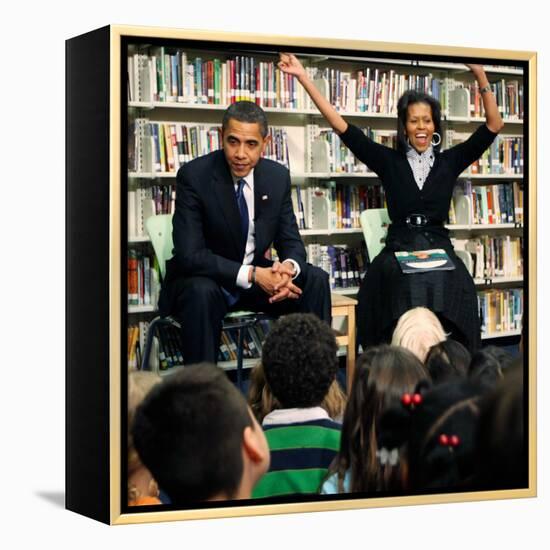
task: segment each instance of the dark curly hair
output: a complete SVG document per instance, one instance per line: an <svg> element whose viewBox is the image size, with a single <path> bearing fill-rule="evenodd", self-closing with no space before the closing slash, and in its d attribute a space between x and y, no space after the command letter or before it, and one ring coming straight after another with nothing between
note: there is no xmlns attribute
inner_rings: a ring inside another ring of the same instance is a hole
<svg viewBox="0 0 550 550"><path fill-rule="evenodd" d="M288 315L278 320L269 333L263 346L262 359L266 379L273 393L284 408L311 407L320 405L336 375L338 365L336 340L332 328L312 314L297 314Z"/></svg>

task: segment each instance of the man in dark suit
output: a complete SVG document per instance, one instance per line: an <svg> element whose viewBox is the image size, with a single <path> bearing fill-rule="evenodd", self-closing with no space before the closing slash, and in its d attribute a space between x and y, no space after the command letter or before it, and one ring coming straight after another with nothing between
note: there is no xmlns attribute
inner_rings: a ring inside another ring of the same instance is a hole
<svg viewBox="0 0 550 550"><path fill-rule="evenodd" d="M280 164L261 157L268 142L266 116L262 109L251 102L242 101L231 105L225 112L222 127L223 149L198 158L181 167L177 175L176 207L173 222L174 257L167 262L167 271L159 302L161 313L173 315L182 321L184 354L186 365L204 361L216 362L223 318L228 311L242 309L260 311L276 316L292 312L312 312L329 324L331 317L330 292L327 273L307 263L305 249L298 230L291 200L289 171ZM273 243L281 262L273 262L264 257Z"/></svg>

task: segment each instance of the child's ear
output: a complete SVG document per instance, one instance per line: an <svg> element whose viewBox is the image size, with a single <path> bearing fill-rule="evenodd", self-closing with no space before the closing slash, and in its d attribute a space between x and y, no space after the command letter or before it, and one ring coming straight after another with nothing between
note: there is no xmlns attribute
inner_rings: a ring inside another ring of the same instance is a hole
<svg viewBox="0 0 550 550"><path fill-rule="evenodd" d="M244 430L243 435L243 449L252 462L259 463L266 461L267 457L269 454L269 450L265 442L265 438L259 427L254 428L248 425Z"/></svg>

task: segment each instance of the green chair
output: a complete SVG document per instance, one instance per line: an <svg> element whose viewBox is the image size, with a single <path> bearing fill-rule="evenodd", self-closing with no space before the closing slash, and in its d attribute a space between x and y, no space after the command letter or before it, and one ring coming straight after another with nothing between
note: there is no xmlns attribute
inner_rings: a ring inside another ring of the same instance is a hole
<svg viewBox="0 0 550 550"><path fill-rule="evenodd" d="M159 265L161 280L165 278L166 268L166 263L173 255L172 222L172 214L151 216L146 220L145 227L150 239ZM237 384L242 390L242 373L244 357L244 338L246 329L256 324L259 320L269 318L264 314L245 311L230 312L224 318L222 330L238 330L237 357ZM157 317L151 322L148 332L141 366L141 370L148 370L153 337L155 328L170 325L181 328L180 323L171 317Z"/></svg>
<svg viewBox="0 0 550 550"><path fill-rule="evenodd" d="M360 215L360 221L366 244L370 263L378 255L385 245L385 241L388 231L388 227L391 222L386 209L366 209Z"/></svg>

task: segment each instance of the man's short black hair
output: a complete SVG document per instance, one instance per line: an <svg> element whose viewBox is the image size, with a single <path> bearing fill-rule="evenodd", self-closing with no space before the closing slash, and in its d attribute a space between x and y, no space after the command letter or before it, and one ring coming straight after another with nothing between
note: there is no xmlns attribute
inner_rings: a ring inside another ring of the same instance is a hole
<svg viewBox="0 0 550 550"><path fill-rule="evenodd" d="M398 102L397 109L398 113L397 124L397 150L407 153L408 146L406 126L408 111L408 107L413 104L420 103L424 103L430 106L432 113L432 118L435 130L441 137L442 142L444 136L441 123L441 106L438 100L427 94L413 90L410 90L402 94ZM439 151L442 144L441 142L432 148L436 151Z"/></svg>
<svg viewBox="0 0 550 550"><path fill-rule="evenodd" d="M243 396L228 379L223 370L210 364L200 364L187 367L166 379L153 389L137 410L132 430L135 446L144 464L151 472L162 490L166 492L174 504L179 505L202 501L221 494L229 498L234 496L240 484L243 471L242 446L244 428L252 425L252 419Z"/></svg>
<svg viewBox="0 0 550 550"><path fill-rule="evenodd" d="M265 112L256 104L250 101L239 101L230 105L225 111L222 123L222 131L225 132L231 118L240 122L249 123L258 123L262 137L265 138L268 132L268 124Z"/></svg>
<svg viewBox="0 0 550 550"><path fill-rule="evenodd" d="M312 314L290 314L277 321L269 333L263 346L262 359L266 379L273 393L284 408L309 407L320 405L336 375L338 365L336 340L331 327Z"/></svg>

